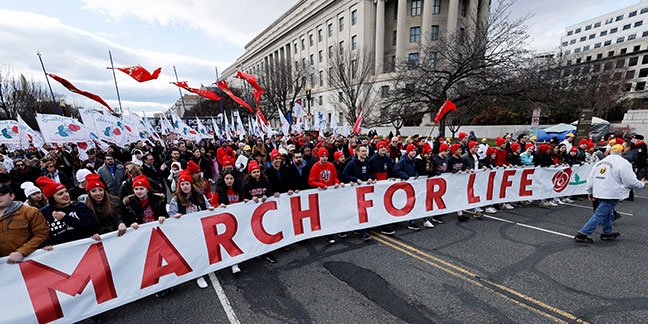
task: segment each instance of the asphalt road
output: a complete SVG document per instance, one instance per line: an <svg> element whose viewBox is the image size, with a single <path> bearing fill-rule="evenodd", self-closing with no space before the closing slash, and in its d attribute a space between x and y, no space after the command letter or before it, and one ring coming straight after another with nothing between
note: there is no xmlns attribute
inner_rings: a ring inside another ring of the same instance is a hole
<svg viewBox="0 0 648 324"><path fill-rule="evenodd" d="M571 237L592 215L591 203L586 200L548 209L540 208L535 204L497 213L491 218L458 223L455 214L447 215L445 224L415 232L401 225L396 234L389 237L375 233L369 243L353 235L329 245L323 238L306 241L276 252L277 263L271 264L260 258L241 263L242 274L233 275L229 269L220 270L214 277L222 286L224 294L218 295L212 280L208 289L200 289L193 280L177 287L162 299L151 296L102 314L102 323L191 323L202 322L225 323L401 323L583 323L646 323L648 315L648 246L646 242L648 223L648 189L636 191L635 202L620 202L616 209L624 216L615 222L614 230L623 233L617 241L601 241L596 231L593 244L576 243ZM226 298L231 306L230 312L225 311L221 298Z"/></svg>

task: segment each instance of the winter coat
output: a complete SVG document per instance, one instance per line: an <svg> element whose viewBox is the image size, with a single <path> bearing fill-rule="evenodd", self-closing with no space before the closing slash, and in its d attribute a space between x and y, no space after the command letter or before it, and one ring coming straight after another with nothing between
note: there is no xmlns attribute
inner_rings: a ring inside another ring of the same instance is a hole
<svg viewBox="0 0 648 324"><path fill-rule="evenodd" d="M409 177L414 177L418 176L418 172L416 170L416 163L412 158L411 160L409 156L405 155L398 161L394 167L392 172L394 176L405 180L411 178Z"/></svg>
<svg viewBox="0 0 648 324"><path fill-rule="evenodd" d="M126 177L126 173L123 165L119 164L114 164L115 170L114 176L110 171L109 167L105 164L97 170L97 174L99 175L101 180L105 185L107 190L110 194L115 196L120 197L121 189L121 185Z"/></svg>
<svg viewBox="0 0 648 324"><path fill-rule="evenodd" d="M124 223L123 218L124 210L124 206L121 199L112 195L110 203L111 203L115 214L112 216L106 215L100 210L98 210L94 213L95 219L97 222L97 234L103 234L115 231L120 223ZM90 196L88 199L92 199Z"/></svg>
<svg viewBox="0 0 648 324"><path fill-rule="evenodd" d="M91 237L93 234L97 233L97 224L94 216L91 210L84 203L73 203L62 209L55 208L50 205L44 207L40 210L49 224L51 237L49 241L45 242L44 245L54 245ZM60 211L65 213L65 216L59 221L52 216L54 211Z"/></svg>
<svg viewBox="0 0 648 324"><path fill-rule="evenodd" d="M391 176L395 165L395 163L393 159L389 157L389 155L382 156L378 154L375 154L369 159L368 164L369 162L370 172L379 180L384 180Z"/></svg>
<svg viewBox="0 0 648 324"><path fill-rule="evenodd" d="M597 199L624 199L628 197L630 189L640 189L644 187L644 182L637 180L631 164L621 156L612 154L595 164L589 176L586 186L587 192Z"/></svg>
<svg viewBox="0 0 648 324"><path fill-rule="evenodd" d="M375 176L371 174L369 164L367 158L362 163L355 154L344 168L343 172L343 176L346 180L351 182L355 182L359 180L364 181L371 179L375 179Z"/></svg>
<svg viewBox="0 0 648 324"><path fill-rule="evenodd" d="M144 223L143 214L143 210L140 199L133 194L125 197L123 200L125 213L124 212L123 218L124 222L127 226L133 223L142 224ZM163 217L169 217L166 208L166 198L162 195L149 192L148 196L149 198L149 204L152 210L154 218Z"/></svg>
<svg viewBox="0 0 648 324"><path fill-rule="evenodd" d="M13 201L5 212L0 218L0 257L4 257L15 251L21 252L25 257L36 250L46 241L50 238L50 230L45 218L37 208L27 206L17 201Z"/></svg>

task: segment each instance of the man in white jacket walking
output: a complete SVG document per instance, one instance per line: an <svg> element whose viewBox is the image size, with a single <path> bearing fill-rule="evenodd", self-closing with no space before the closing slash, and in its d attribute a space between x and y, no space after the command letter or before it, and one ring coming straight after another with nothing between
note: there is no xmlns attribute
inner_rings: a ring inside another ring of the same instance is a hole
<svg viewBox="0 0 648 324"><path fill-rule="evenodd" d="M610 153L607 157L595 164L589 177L587 183L587 189L590 200L599 199L600 203L598 207L588 222L578 232L574 238L577 242L590 243L594 241L587 236L592 234L598 227L601 223L601 240L612 240L617 238L621 234L612 231L612 226L614 211L616 205L620 199L624 199L628 197L630 189L639 189L644 187L645 183L645 179L637 180L631 164L621 156L624 150L623 145L615 145L610 148Z"/></svg>

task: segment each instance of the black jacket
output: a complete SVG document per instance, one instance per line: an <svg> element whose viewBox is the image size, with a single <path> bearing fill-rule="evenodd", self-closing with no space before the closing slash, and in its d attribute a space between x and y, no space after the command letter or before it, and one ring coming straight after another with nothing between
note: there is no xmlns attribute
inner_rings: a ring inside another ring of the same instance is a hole
<svg viewBox="0 0 648 324"><path fill-rule="evenodd" d="M289 189L289 183L291 179L289 170L287 166L282 165L278 171L272 165L264 171L264 172L271 186L273 192L286 193ZM247 191L246 196L247 198Z"/></svg>
<svg viewBox="0 0 648 324"><path fill-rule="evenodd" d="M42 245L54 245L90 237L97 232L97 224L91 211L84 203L73 203L67 207L60 209L56 209L50 205L43 207L41 211L50 227L50 231L51 239ZM60 220L55 219L52 215L54 211L62 211L66 215Z"/></svg>
<svg viewBox="0 0 648 324"><path fill-rule="evenodd" d="M133 223L143 224L143 212L140 199L133 194L123 198L124 208L123 221L128 226ZM149 202L155 218L162 217L169 217L166 208L166 200L162 194L149 193Z"/></svg>
<svg viewBox="0 0 648 324"><path fill-rule="evenodd" d="M123 218L124 210L124 206L121 199L115 196L111 196L111 199L109 203L111 203L114 211L114 215L108 215L104 214L101 210L97 210L94 214L97 225L97 234L103 234L115 231L120 223L124 223ZM90 196L88 199L92 199Z"/></svg>
<svg viewBox="0 0 648 324"><path fill-rule="evenodd" d="M308 180L310 172L312 166L307 163L302 169L301 176L299 173L294 163L287 168L288 180L287 186L289 190L303 190L311 188L308 184Z"/></svg>

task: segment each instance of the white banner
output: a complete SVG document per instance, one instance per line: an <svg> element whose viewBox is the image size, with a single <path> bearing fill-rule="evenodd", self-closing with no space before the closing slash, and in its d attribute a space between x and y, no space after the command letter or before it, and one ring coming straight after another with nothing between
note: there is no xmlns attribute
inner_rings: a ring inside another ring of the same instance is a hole
<svg viewBox="0 0 648 324"><path fill-rule="evenodd" d="M36 119L42 134L46 142L51 143L66 143L70 142L74 143L87 141L90 135L90 129L74 118L50 114L40 114L36 113Z"/></svg>
<svg viewBox="0 0 648 324"><path fill-rule="evenodd" d="M115 232L103 235L100 242L86 239L55 246L52 252L39 250L17 265L6 263L6 258L0 259L0 312L4 323L22 323L75 322L209 273L303 240L330 234L372 227L498 203L584 194L586 180L593 166L587 165L571 168L515 168L459 174L445 174L439 177L404 181L381 181L374 185L359 185L327 190L306 190L291 196L283 194L278 198L271 197L264 203L246 202L184 216L179 219L169 219L161 225L156 222L145 224L137 230L129 229L123 237L117 237Z"/></svg>
<svg viewBox="0 0 648 324"><path fill-rule="evenodd" d="M17 121L18 123L21 146L24 149L28 149L30 144L34 144L33 145L41 150L44 144L45 144L43 139L41 135L29 127L25 121L20 117L22 116L17 116Z"/></svg>
<svg viewBox="0 0 648 324"><path fill-rule="evenodd" d="M80 114L84 124L93 129L99 139L103 140L110 143L114 143L120 146L124 146L128 141L128 137L122 130L120 119L114 116L106 114L106 115L94 110L88 109L79 109Z"/></svg>
<svg viewBox="0 0 648 324"><path fill-rule="evenodd" d="M198 141L201 139L201 136L194 130L183 121L176 113L169 109L169 113L172 119L173 126L177 131L180 138Z"/></svg>
<svg viewBox="0 0 648 324"><path fill-rule="evenodd" d="M19 133L19 126L17 121L13 120L0 120L0 144L5 144L11 149L20 148L21 144Z"/></svg>

